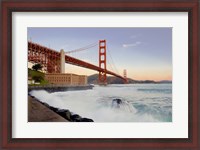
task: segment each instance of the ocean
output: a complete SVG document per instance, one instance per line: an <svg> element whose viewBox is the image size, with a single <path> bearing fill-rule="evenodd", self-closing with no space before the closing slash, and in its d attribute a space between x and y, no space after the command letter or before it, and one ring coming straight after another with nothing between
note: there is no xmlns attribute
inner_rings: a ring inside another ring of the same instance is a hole
<svg viewBox="0 0 200 150"><path fill-rule="evenodd" d="M83 117L90 118L94 120L94 122L172 122L172 84L112 84L114 85L101 86L95 85L93 89L76 91L70 91L49 93L43 90L39 91L31 91L30 95L31 94L41 101L46 103L52 106L57 107L61 109L67 109L74 113L74 114L78 114Z"/></svg>

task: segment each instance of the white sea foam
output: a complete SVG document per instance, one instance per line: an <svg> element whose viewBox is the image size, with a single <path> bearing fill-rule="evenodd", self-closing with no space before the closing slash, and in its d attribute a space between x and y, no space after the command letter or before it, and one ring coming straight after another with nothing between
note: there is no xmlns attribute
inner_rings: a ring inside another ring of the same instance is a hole
<svg viewBox="0 0 200 150"><path fill-rule="evenodd" d="M49 93L45 91L33 91L30 93L41 101L45 102L52 106L64 109L69 109L71 112L76 113L84 117L90 118L97 122L168 122L172 121L172 101L171 84L131 84L129 85L116 85L100 86L96 86L91 90L75 91L57 92L53 93ZM112 107L112 100L117 98L121 99L123 103L118 107Z"/></svg>

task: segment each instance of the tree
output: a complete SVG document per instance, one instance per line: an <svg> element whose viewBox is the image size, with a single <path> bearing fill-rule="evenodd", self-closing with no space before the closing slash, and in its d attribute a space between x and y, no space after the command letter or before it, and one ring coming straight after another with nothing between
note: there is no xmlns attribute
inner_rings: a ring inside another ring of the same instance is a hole
<svg viewBox="0 0 200 150"><path fill-rule="evenodd" d="M36 75L31 78L36 82L42 82L40 81L44 80L42 76Z"/></svg>
<svg viewBox="0 0 200 150"><path fill-rule="evenodd" d="M32 69L36 71L41 70L43 68L41 64L36 64L32 66Z"/></svg>

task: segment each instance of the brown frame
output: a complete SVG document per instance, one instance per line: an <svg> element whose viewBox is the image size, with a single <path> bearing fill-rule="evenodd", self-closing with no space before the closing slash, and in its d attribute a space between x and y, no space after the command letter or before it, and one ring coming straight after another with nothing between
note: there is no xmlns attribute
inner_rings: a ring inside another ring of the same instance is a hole
<svg viewBox="0 0 200 150"><path fill-rule="evenodd" d="M0 148L4 149L39 148L43 149L52 148L56 149L60 148L71 149L115 149L176 149L190 149L195 150L200 149L200 123L199 86L199 50L199 30L198 30L200 18L199 12L200 0L122 0L84 0L84 3L80 0L9 0L1 2L2 11L1 22L2 42L0 54L1 66L0 80L1 86L0 94L1 106L1 118L0 131L1 144ZM60 11L71 12L69 11L82 12L86 11L93 12L101 11L106 12L126 12L130 11L147 12L188 12L189 16L189 69L189 88L189 95L188 99L189 105L189 137L182 139L177 138L175 139L170 138L166 139L139 139L135 138L123 139L112 139L108 138L100 139L68 139L70 138L62 139L63 138L57 139L29 139L23 138L16 139L12 138L12 94L12 35L12 12L28 12L30 11L41 12L52 11L50 12Z"/></svg>

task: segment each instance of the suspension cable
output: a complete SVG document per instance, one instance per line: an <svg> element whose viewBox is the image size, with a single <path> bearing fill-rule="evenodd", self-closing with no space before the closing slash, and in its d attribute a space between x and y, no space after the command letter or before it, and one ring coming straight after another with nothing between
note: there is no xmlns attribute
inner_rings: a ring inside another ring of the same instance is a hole
<svg viewBox="0 0 200 150"><path fill-rule="evenodd" d="M120 74L116 67L112 57L110 52L108 48L108 47L107 45L107 50L112 62L110 63L112 63L114 68L118 75L119 74Z"/></svg>
<svg viewBox="0 0 200 150"><path fill-rule="evenodd" d="M75 52L83 51L89 49L98 45L98 43L96 42L94 43L93 43L84 47L77 49L71 50L64 53L67 54Z"/></svg>

